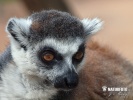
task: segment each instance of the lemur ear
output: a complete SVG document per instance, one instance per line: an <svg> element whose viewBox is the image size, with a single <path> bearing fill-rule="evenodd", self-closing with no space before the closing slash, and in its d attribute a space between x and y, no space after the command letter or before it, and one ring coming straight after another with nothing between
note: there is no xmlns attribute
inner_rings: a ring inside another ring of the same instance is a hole
<svg viewBox="0 0 133 100"><path fill-rule="evenodd" d="M27 45L25 44L29 41L27 41L29 30L29 28L32 22L30 19L24 19L13 18L9 19L6 29L6 31L7 31L10 38L11 38L11 43L13 39L14 42L14 40L19 43L25 45Z"/></svg>
<svg viewBox="0 0 133 100"><path fill-rule="evenodd" d="M82 22L86 35L88 35L93 34L97 32L102 28L103 23L104 22L97 18L91 19L87 19L87 18L80 21Z"/></svg>

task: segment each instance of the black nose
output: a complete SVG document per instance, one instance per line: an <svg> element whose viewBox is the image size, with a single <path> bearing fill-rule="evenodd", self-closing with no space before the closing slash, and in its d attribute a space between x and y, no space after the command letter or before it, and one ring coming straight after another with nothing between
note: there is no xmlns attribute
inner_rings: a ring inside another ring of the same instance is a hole
<svg viewBox="0 0 133 100"><path fill-rule="evenodd" d="M73 73L71 72L72 73L67 73L67 75L61 76L56 78L54 85L56 89L57 88L66 89L70 89L75 88L78 84L79 79L78 78L78 74L74 72Z"/></svg>

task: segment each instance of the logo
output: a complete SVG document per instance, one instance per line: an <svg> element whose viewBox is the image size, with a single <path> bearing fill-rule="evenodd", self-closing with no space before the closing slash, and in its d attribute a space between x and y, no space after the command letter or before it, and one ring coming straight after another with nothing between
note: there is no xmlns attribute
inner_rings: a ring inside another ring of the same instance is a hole
<svg viewBox="0 0 133 100"><path fill-rule="evenodd" d="M107 86L103 86L102 88L104 92L107 91Z"/></svg>
<svg viewBox="0 0 133 100"><path fill-rule="evenodd" d="M125 95L123 96L127 95L127 94L129 91L127 87L112 87L102 86L102 89L104 93L108 92L109 94L109 96L118 94L119 95Z"/></svg>

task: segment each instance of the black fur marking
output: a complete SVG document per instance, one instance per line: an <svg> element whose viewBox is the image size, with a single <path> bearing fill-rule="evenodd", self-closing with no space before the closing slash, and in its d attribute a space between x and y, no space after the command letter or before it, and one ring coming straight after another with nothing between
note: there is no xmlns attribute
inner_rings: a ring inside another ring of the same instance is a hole
<svg viewBox="0 0 133 100"><path fill-rule="evenodd" d="M10 32L12 36L13 36L16 41L20 42L20 40L18 39L16 34L13 34L16 32Z"/></svg>
<svg viewBox="0 0 133 100"><path fill-rule="evenodd" d="M44 38L51 37L49 38L53 37L51 38L61 39L76 38L76 37L83 38L85 37L84 29L82 24L79 19L76 18L65 12L62 12L54 10L51 10L47 11L43 11L38 13L32 14L30 18L31 18L33 22L31 26L30 31L31 37L33 41L38 41L36 42L44 40Z"/></svg>
<svg viewBox="0 0 133 100"><path fill-rule="evenodd" d="M76 52L83 52L83 57L82 58L78 60L74 58L74 57L76 53L73 55L72 61L75 66L81 62L84 57L85 49L85 43L82 43L79 47L78 51Z"/></svg>
<svg viewBox="0 0 133 100"><path fill-rule="evenodd" d="M9 45L6 50L0 55L0 74L4 68L3 66L4 66L9 62L12 60L11 51L11 49Z"/></svg>
<svg viewBox="0 0 133 100"><path fill-rule="evenodd" d="M23 37L28 38L30 37L26 37L28 36L23 32L21 30L21 33L16 33L13 29L13 27L16 27L14 26L15 22L13 19L12 21L10 21L7 27L7 29L15 40L20 43L20 45L26 52L27 48L25 45L21 44L21 42L18 38L17 34L21 34Z"/></svg>
<svg viewBox="0 0 133 100"><path fill-rule="evenodd" d="M27 51L27 47L25 45L21 44L20 46L26 51Z"/></svg>
<svg viewBox="0 0 133 100"><path fill-rule="evenodd" d="M40 49L38 53L38 59L43 63L44 63L46 69L52 69L54 65L58 63L59 65L60 60L62 63L63 59L63 58L59 52L50 47L46 46L47 47L41 48ZM53 54L54 55L54 59L52 61L48 61L50 62L44 60L43 56L45 53L49 52ZM48 67L46 67L47 64Z"/></svg>
<svg viewBox="0 0 133 100"><path fill-rule="evenodd" d="M16 34L14 33L17 33L13 31L14 24L13 23L14 20L10 21L7 27L7 29L14 38L16 41L20 42L20 40L18 39Z"/></svg>

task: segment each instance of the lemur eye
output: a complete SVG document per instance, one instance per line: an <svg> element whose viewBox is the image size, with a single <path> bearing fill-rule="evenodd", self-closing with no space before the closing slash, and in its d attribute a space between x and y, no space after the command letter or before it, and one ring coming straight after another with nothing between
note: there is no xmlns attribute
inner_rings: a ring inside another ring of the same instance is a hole
<svg viewBox="0 0 133 100"><path fill-rule="evenodd" d="M84 55L83 52L80 51L76 53L74 57L75 59L80 60L83 56Z"/></svg>
<svg viewBox="0 0 133 100"><path fill-rule="evenodd" d="M48 52L49 53L45 53L43 56L43 59L46 61L52 61L54 59L54 55L53 54Z"/></svg>

